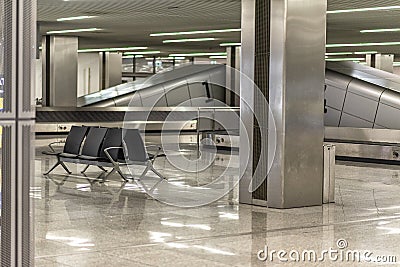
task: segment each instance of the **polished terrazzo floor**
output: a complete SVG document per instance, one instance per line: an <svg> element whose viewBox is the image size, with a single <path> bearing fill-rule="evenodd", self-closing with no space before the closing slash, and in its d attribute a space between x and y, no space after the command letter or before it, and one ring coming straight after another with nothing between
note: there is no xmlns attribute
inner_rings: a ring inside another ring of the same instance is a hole
<svg viewBox="0 0 400 267"><path fill-rule="evenodd" d="M237 189L215 203L203 207L191 208L180 208L160 203L145 195L137 184L131 182L123 184L116 175L103 184L93 180L99 173L95 167L88 171L88 178L65 176L60 168L47 178L41 175L55 160L38 153L44 148L42 142L37 146L35 179L32 194L34 200L36 266L236 266L388 266L389 263L351 263L326 260L322 262L293 262L281 263L276 259L272 262L261 262L256 254L267 245L270 250L311 250L320 251L331 248L337 249L337 240L344 239L348 242L348 249L373 252L375 256L396 256L400 263L400 168L385 165L338 163L336 167L336 203L318 207L284 210L269 209L237 204ZM199 174L187 175L169 165L164 158L157 159L155 167L168 177L191 185L208 183L221 173L222 161L237 160L237 156L219 154L215 165ZM76 174L84 167L69 165ZM236 166L232 165L229 171L234 172Z"/></svg>

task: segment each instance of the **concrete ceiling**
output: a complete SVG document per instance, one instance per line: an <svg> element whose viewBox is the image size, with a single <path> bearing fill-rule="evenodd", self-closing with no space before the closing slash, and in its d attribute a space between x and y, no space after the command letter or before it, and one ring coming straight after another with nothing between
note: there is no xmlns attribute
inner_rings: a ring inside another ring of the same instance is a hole
<svg viewBox="0 0 400 267"><path fill-rule="evenodd" d="M96 27L104 30L90 33L68 34L80 36L80 48L118 47L131 46L147 46L153 50L160 50L165 54L176 52L209 52L225 51L218 45L223 42L240 42L240 33L203 34L199 35L163 37L150 37L149 33L234 28L240 28L241 0L99 0L38 0L38 19L41 33L45 34L48 30L58 30ZM392 28L400 28L400 9L388 11L375 11L335 14L328 14L328 24L327 43L391 42L400 40L400 32L380 33L360 33L359 31L365 29ZM328 10L334 10L399 5L399 0L328 0ZM400 54L400 45L398 46L391 46L343 48L330 48L329 51L361 51L374 50L379 52ZM188 43L163 44L162 40L168 39L191 38L198 37L214 37L219 39L215 41ZM98 17L83 20L56 22L58 18L78 16L93 15Z"/></svg>

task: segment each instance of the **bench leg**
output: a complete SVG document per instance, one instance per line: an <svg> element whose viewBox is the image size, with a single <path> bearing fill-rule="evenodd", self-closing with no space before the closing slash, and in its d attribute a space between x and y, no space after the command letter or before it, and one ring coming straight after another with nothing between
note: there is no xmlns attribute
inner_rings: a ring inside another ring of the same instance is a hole
<svg viewBox="0 0 400 267"><path fill-rule="evenodd" d="M104 179L108 178L108 177L117 172L126 183L128 180L119 167L120 166L114 166L112 170L104 177Z"/></svg>
<svg viewBox="0 0 400 267"><path fill-rule="evenodd" d="M143 179L147 173L151 168L151 164L148 164L147 166L138 179L139 180Z"/></svg>
<svg viewBox="0 0 400 267"><path fill-rule="evenodd" d="M153 165L151 165L151 171L157 175L161 180L166 180L166 178L159 172L155 169Z"/></svg>
<svg viewBox="0 0 400 267"><path fill-rule="evenodd" d="M68 174L72 174L72 173L67 167L64 162L60 162L61 165Z"/></svg>
<svg viewBox="0 0 400 267"><path fill-rule="evenodd" d="M83 175L85 173L90 166L91 165L86 165L86 166L81 172Z"/></svg>
<svg viewBox="0 0 400 267"><path fill-rule="evenodd" d="M104 167L100 166L96 166L104 172L108 172L107 171Z"/></svg>
<svg viewBox="0 0 400 267"><path fill-rule="evenodd" d="M61 162L59 161L54 165L53 166L53 167L43 174L46 175L47 175L51 173L57 166L61 164Z"/></svg>

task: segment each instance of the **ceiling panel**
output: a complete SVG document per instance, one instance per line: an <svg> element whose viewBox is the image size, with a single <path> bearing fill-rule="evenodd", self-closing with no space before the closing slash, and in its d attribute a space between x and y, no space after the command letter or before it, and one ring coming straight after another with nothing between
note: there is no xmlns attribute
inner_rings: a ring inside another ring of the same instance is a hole
<svg viewBox="0 0 400 267"><path fill-rule="evenodd" d="M225 50L218 45L222 42L240 42L240 33L233 33L200 35L192 37L214 37L220 39L216 41L193 43L185 43L164 45L162 41L168 37L150 37L149 33L158 32L235 28L240 28L241 0L235 0L130 0L38 0L38 17L41 33L45 34L48 30L55 30L96 27L104 29L103 31L88 33L80 33L80 48L128 46L146 46L168 53L172 52L205 51L221 51ZM328 14L327 20L328 24L327 39L328 43L381 42L400 41L400 33L374 33L362 34L358 31L365 29L390 28L400 27L400 10L393 10L389 11L374 11L338 14ZM335 10L400 5L400 0L328 0L328 10ZM84 20L64 22L56 22L58 18L84 15L95 15L99 17ZM361 50L377 50L383 52L400 54L400 46L393 47L366 47ZM352 51L360 50L360 48L348 49L336 48L329 51L347 50ZM186 36L174 38L186 38Z"/></svg>

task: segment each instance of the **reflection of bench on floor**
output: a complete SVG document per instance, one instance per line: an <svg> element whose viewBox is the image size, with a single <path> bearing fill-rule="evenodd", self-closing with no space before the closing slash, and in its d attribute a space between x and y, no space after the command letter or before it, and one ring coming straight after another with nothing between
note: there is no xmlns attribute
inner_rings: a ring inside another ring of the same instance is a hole
<svg viewBox="0 0 400 267"><path fill-rule="evenodd" d="M61 165L69 175L71 173L65 164L65 162L81 164L87 165L82 172L83 173L87 170L89 166L98 166L102 171L106 172L105 167L110 167L113 169L103 178L105 179L116 171L125 181L129 178L121 171L121 166L140 165L147 166L138 179L144 178L148 171L153 171L160 179L165 179L153 166L154 160L160 155L161 147L155 146L147 146L156 148L156 153L152 154L148 153L145 145L138 129L103 128L99 127L73 126L65 142L64 147L62 152L56 152L53 147L56 142L49 144L51 151L47 152L43 152L43 154L57 157L57 161L55 165L47 171L44 175L51 173L57 166Z"/></svg>

